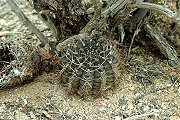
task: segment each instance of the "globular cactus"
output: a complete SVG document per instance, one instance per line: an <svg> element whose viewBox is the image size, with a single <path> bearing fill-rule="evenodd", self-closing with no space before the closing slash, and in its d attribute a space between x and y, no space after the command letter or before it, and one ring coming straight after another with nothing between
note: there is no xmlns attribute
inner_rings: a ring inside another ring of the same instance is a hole
<svg viewBox="0 0 180 120"><path fill-rule="evenodd" d="M71 91L74 91L81 95L98 95L107 89L110 88L114 87L119 76L117 73L120 59L120 57L118 57L118 51L116 47L107 40L103 39L104 40L99 40L88 38L90 39L87 38L76 41L72 44L67 47L64 55L61 60L63 67L62 77L61 78L63 83L66 84Z"/></svg>
<svg viewBox="0 0 180 120"><path fill-rule="evenodd" d="M32 79L34 76L39 70L40 61L40 57L37 52L37 49L31 45L26 44L15 41L0 41L0 88L9 86L13 86L28 80L32 80Z"/></svg>

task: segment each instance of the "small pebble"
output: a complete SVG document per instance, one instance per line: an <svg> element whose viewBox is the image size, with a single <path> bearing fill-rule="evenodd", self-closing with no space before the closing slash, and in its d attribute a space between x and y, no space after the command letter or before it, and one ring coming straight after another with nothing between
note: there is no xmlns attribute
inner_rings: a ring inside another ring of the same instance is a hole
<svg viewBox="0 0 180 120"><path fill-rule="evenodd" d="M135 87L134 86L127 88L131 91L134 91L135 89Z"/></svg>
<svg viewBox="0 0 180 120"><path fill-rule="evenodd" d="M166 110L167 108L168 110L168 105L166 103L162 103L161 105L162 109Z"/></svg>
<svg viewBox="0 0 180 120"><path fill-rule="evenodd" d="M119 104L127 104L127 100L123 99L119 99L118 103L119 101Z"/></svg>
<svg viewBox="0 0 180 120"><path fill-rule="evenodd" d="M36 117L32 111L29 112L30 116L31 119L35 119Z"/></svg>
<svg viewBox="0 0 180 120"><path fill-rule="evenodd" d="M135 107L134 106L133 103L128 103L128 109L131 110Z"/></svg>
<svg viewBox="0 0 180 120"><path fill-rule="evenodd" d="M135 93L136 98L137 97L141 95L140 93Z"/></svg>
<svg viewBox="0 0 180 120"><path fill-rule="evenodd" d="M119 116L115 116L115 120L121 120L121 117Z"/></svg>
<svg viewBox="0 0 180 120"><path fill-rule="evenodd" d="M15 120L30 120L30 119L27 115L22 112L18 111L15 111Z"/></svg>
<svg viewBox="0 0 180 120"><path fill-rule="evenodd" d="M144 101L141 99L138 100L139 103L143 103Z"/></svg>
<svg viewBox="0 0 180 120"><path fill-rule="evenodd" d="M137 105L138 107L142 107L143 105L143 103L138 103Z"/></svg>
<svg viewBox="0 0 180 120"><path fill-rule="evenodd" d="M143 111L147 111L151 108L148 106L144 106L143 109Z"/></svg>
<svg viewBox="0 0 180 120"><path fill-rule="evenodd" d="M92 7L88 9L87 9L86 13L89 14L90 14L94 13L95 9Z"/></svg>

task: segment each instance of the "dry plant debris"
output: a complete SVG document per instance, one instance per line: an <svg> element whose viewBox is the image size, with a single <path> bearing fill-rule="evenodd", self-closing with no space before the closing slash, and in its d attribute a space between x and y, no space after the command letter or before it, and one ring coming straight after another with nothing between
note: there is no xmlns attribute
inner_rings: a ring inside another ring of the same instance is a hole
<svg viewBox="0 0 180 120"><path fill-rule="evenodd" d="M32 80L33 76L37 74L40 69L40 57L37 53L37 49L32 47L31 45L23 44L16 41L0 41L0 63L1 61L0 68L0 87L12 86L22 82L25 81Z"/></svg>
<svg viewBox="0 0 180 120"><path fill-rule="evenodd" d="M33 82L16 87L0 90L0 119L13 119L18 120L22 119L41 120L48 120L65 119L72 120L76 119L89 120L103 120L107 119L112 120L126 119L135 117L138 118L143 116L146 119L155 120L162 119L167 120L176 119L178 120L180 116L179 110L180 106L180 89L179 76L180 70L169 66L167 61L161 54L153 53L141 46L133 45L131 54L129 60L129 66L128 73L123 74L123 78L121 80L119 85L114 90L110 90L106 92L98 98L95 99L85 100L78 96L74 95L68 95L59 82L59 72L55 73L44 73L35 78ZM1 34L0 39L5 43L10 40L10 44L13 41L18 41L18 46L26 51L26 50L37 51L32 47L36 47L39 43L36 36L28 31L26 27L22 26L15 14L11 12L5 0L0 0L0 31L9 34ZM37 17L37 13L29 7L25 1L17 0L20 7L39 29L53 41L53 37L50 31ZM42 49L40 54L44 55L44 59L50 59L51 55L44 53L44 49ZM6 60L11 62L13 57L6 54ZM28 40L31 44L32 49L26 46ZM14 50L14 46L6 51L11 54L9 50ZM0 51L4 51L4 47L0 47ZM0 64L0 70L3 70L2 64ZM4 57L0 58L0 60L4 60ZM9 63L4 65L10 66ZM26 59L32 54L29 54L27 58ZM0 54L4 56L2 52Z"/></svg>

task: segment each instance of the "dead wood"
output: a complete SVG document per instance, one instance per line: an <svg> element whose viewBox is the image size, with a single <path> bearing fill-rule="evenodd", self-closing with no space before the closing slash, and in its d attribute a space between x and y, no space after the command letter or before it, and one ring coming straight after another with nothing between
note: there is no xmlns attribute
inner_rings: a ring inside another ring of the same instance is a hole
<svg viewBox="0 0 180 120"><path fill-rule="evenodd" d="M141 30L141 25L145 28L146 34L153 40L155 44L165 56L170 61L173 66L180 66L180 61L176 52L172 46L170 46L166 39L156 29L152 27L147 20L147 24L142 24L142 20L145 16L148 10L154 10L158 11L169 17L174 23L175 21L178 28L179 24L179 18L180 12L174 13L170 10L160 5L155 4L147 2L148 0L144 2L131 0L114 0L98 1L94 0L90 1L82 0L75 0L71 1L67 0L49 0L51 1L43 0L28 0L33 8L35 9L40 17L49 27L52 31L57 40L55 52L61 52L68 48L67 46L72 46L68 49L75 47L72 45L76 45L73 41L79 41L83 39L84 41L91 40L99 40L100 37L102 41L105 40L112 41L116 38L116 46L117 44L117 34L120 36L122 42L126 42L124 38L130 36L125 34L125 30L130 33L134 34L129 48L129 54L133 43L135 38ZM49 41L30 21L23 13L16 4L13 0L8 0L8 3L19 18L39 39L43 45L49 46ZM43 56L49 60L53 57L42 49L40 55ZM135 27L130 27L126 28L130 24L134 25L138 29L134 30ZM140 8L135 14L134 12L135 8ZM116 32L116 29L120 29L120 33ZM97 42L97 46L99 41L91 42L94 44ZM82 42L84 46L89 46L84 44L88 42ZM93 48L91 43L89 48ZM78 49L75 54L77 53L81 55L81 53L78 53ZM80 44L76 46L82 47ZM112 63L108 63L111 67ZM68 61L66 57L63 58ZM135 33L131 32L135 30ZM55 48L52 45L51 48ZM69 65L73 68L74 66ZM47 48L50 49L50 47Z"/></svg>
<svg viewBox="0 0 180 120"><path fill-rule="evenodd" d="M45 45L49 47L49 43L48 38L43 35L40 30L35 27L33 23L29 20L25 14L23 13L15 2L16 1L10 0L7 1L7 2L11 8L22 22L23 22L24 25L29 28L29 30L37 36L41 42L44 47Z"/></svg>
<svg viewBox="0 0 180 120"><path fill-rule="evenodd" d="M151 3L148 3L148 0L145 0L145 2L142 2L130 0L120 0L106 1L106 4L99 1L94 1L90 2L84 1L72 1L70 2L65 0L63 1L56 1L54 0L50 1L40 0L34 1L30 0L32 7L37 11L39 15L46 24L50 27L54 34L54 35L58 40L60 42L64 41L68 37L77 34L82 33L80 34L87 33L91 34L93 31L100 35L107 34L111 36L111 32L120 25L126 24L130 17L130 24L135 24L139 22L143 18L148 11L144 9L156 10L161 12L171 19L176 22L177 26L179 25L179 13L174 13L170 10L160 5L155 4ZM146 30L150 37L157 41L155 43L162 53L170 60L176 61L177 65L179 60L175 51L168 43L162 35L156 30L149 25L145 25ZM34 31L43 44L48 43L48 40L41 34L39 30L37 30L23 13L17 7L13 0L9 0L8 2L19 18L24 21L25 24L33 31ZM131 18L130 15L134 8L142 8ZM162 40L164 45L162 47ZM88 15L91 14L91 17ZM66 40L69 41L69 39Z"/></svg>
<svg viewBox="0 0 180 120"><path fill-rule="evenodd" d="M158 48L160 49L161 53L165 55L165 57L169 59L172 66L179 66L180 64L180 60L177 56L177 54L175 50L167 41L154 27L149 24L146 24L145 27L145 29L147 33L152 39L155 43Z"/></svg>
<svg viewBox="0 0 180 120"><path fill-rule="evenodd" d="M140 8L149 9L158 11L162 13L171 19L176 22L179 21L180 17L179 19L179 13L174 13L170 10L167 8L160 5L155 4L146 2L138 2L134 4L130 7Z"/></svg>
<svg viewBox="0 0 180 120"><path fill-rule="evenodd" d="M14 85L20 84L25 81L31 81L39 72L41 68L41 57L38 52L37 48L33 46L27 42L25 43L17 41L8 41L0 40L0 90L1 88L1 87L16 86Z"/></svg>
<svg viewBox="0 0 180 120"><path fill-rule="evenodd" d="M119 0L107 1L103 3L99 1L94 1L90 2L84 1L72 1L70 2L66 0L62 1L57 1L53 0L50 2L43 0L39 0L35 1L29 1L33 7L38 13L43 20L51 29L59 42L58 46L56 47L58 51L62 48L65 43L69 43L70 40L75 38L79 35L73 36L71 35L79 34L80 32L80 36L85 33L89 34L94 33L98 34L102 36L106 34L111 37L113 36L113 32L120 24L122 31L124 29L131 31L135 27L123 28L122 27L127 26L126 23L130 24L135 25L141 21L147 13L148 9L152 10L156 10L164 14L176 23L177 26L179 26L179 13L174 13L170 10L160 5L155 4L147 2L150 0L145 0L144 2L129 0ZM179 59L176 52L173 47L169 45L165 38L156 30L149 25L145 25L146 32L153 41L154 39L156 45L160 50L169 60L174 61L174 65L179 63ZM135 9L133 8L141 8L131 17L130 13ZM122 39L127 36L123 33L120 33ZM70 36L72 36L68 40L64 40ZM59 43L63 41L63 43Z"/></svg>
<svg viewBox="0 0 180 120"><path fill-rule="evenodd" d="M32 4L31 5L37 12L40 17L50 28L54 33L55 36L59 42L60 42L70 36L76 34L78 34L81 29L86 25L89 20L88 21L88 16L86 12L87 8L88 5L89 7L89 3L83 5L81 2L82 1L71 1L65 0L59 1L53 0L49 1L43 0L39 0L33 1L35 0L30 0L28 1Z"/></svg>
<svg viewBox="0 0 180 120"><path fill-rule="evenodd" d="M157 113L155 112L149 112L139 115L137 115L123 119L124 120L133 120L144 119L150 116L156 116Z"/></svg>

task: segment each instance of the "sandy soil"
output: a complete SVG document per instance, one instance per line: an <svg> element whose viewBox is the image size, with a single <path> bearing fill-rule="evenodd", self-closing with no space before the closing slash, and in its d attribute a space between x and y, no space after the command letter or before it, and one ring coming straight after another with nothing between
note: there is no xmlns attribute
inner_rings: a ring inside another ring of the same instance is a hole
<svg viewBox="0 0 180 120"><path fill-rule="evenodd" d="M162 55L157 56L157 55L142 47L137 46L132 52L129 61L129 66L128 71L124 73L123 78L117 86L117 87L112 90L107 91L102 95L95 99L91 98L85 99L75 94L68 93L64 87L59 82L58 72L48 73L44 73L38 76L31 82L11 88L0 90L0 120L118 120L125 119L132 116L141 115L145 114L145 117L140 119L149 120L180 120L180 69L170 67L166 59L163 58ZM0 39L9 40L31 40L32 42L37 41L36 37L28 31L26 27L20 22L16 16L10 9L5 0L0 0ZM20 7L24 12L43 33L53 40L52 34L46 26L37 17L36 12L32 10L28 4L21 0L17 0Z"/></svg>

